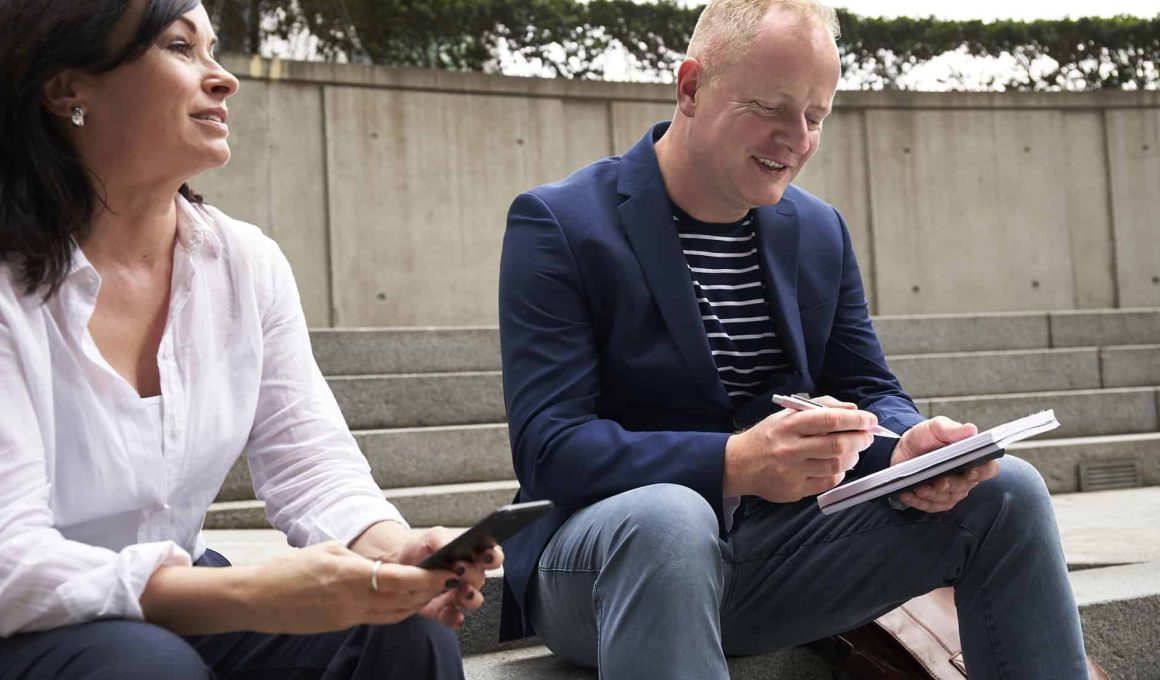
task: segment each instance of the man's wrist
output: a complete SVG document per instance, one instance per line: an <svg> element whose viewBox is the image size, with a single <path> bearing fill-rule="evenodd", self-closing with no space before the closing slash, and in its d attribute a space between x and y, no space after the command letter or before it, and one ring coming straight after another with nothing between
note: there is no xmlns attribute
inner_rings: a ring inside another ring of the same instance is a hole
<svg viewBox="0 0 1160 680"><path fill-rule="evenodd" d="M741 480L742 476L737 469L738 452L744 444L742 432L730 436L726 441L723 464L722 485L722 497L731 497L747 495Z"/></svg>

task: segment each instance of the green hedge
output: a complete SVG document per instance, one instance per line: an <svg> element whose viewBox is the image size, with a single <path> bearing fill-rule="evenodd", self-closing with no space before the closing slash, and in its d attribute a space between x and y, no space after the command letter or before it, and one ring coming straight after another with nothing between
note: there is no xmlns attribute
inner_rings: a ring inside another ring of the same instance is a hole
<svg viewBox="0 0 1160 680"><path fill-rule="evenodd" d="M628 0L296 0L209 0L207 4L219 24L225 49L253 52L266 35L288 36L304 28L320 38L321 55L390 65L497 72L499 45L559 77L603 78L603 57L610 48L626 52L641 80L669 80L701 8L684 8L669 0L641 4ZM843 35L839 42L847 74L854 86L894 89L906 87L906 74L920 63L947 52L958 51L977 56L1011 55L1016 65L1013 73L989 86L1027 90L1122 88L1157 88L1160 84L1160 14L1151 19L1128 17L996 22L866 18L839 10ZM1045 70L1032 66L1038 57L1051 57L1059 66ZM965 85L952 79L946 86L959 90Z"/></svg>

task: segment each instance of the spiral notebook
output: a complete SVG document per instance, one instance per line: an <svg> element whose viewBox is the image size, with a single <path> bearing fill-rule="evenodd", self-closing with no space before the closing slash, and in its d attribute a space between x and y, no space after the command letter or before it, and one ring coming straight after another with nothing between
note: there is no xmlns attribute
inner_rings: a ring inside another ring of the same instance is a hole
<svg viewBox="0 0 1160 680"><path fill-rule="evenodd" d="M958 472L1002 456L1006 447L1011 444L1054 429L1059 426L1052 409L1048 409L995 427L910 460L849 482L820 495L817 500L822 513L828 515L876 498L904 491L942 474Z"/></svg>

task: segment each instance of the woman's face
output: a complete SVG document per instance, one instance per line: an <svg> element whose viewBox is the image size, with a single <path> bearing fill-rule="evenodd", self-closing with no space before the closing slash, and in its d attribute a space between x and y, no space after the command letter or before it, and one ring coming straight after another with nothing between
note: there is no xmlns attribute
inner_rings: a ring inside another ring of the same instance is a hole
<svg viewBox="0 0 1160 680"><path fill-rule="evenodd" d="M216 37L205 9L199 5L166 27L140 57L104 74L94 75L82 85L86 118L84 127L74 130L73 138L86 165L104 182L144 186L156 183L179 184L204 171L224 165L229 159L227 99L237 91L239 82L214 59ZM134 2L130 12L143 5Z"/></svg>

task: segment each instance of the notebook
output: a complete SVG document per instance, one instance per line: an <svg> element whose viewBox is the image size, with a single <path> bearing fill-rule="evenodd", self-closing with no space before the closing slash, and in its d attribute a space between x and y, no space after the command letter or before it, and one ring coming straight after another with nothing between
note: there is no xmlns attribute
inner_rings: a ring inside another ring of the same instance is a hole
<svg viewBox="0 0 1160 680"><path fill-rule="evenodd" d="M1054 429L1059 426L1052 409L1048 409L995 427L910 460L846 483L820 495L817 500L822 513L828 515L873 499L907 490L942 474L958 472L1002 456L1006 447L1011 444Z"/></svg>

